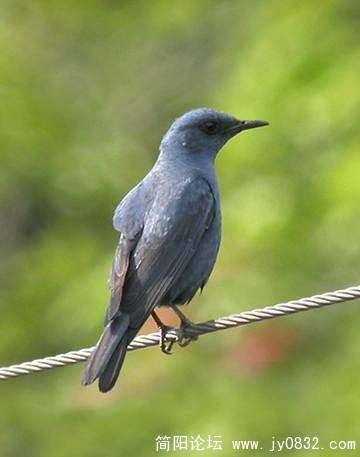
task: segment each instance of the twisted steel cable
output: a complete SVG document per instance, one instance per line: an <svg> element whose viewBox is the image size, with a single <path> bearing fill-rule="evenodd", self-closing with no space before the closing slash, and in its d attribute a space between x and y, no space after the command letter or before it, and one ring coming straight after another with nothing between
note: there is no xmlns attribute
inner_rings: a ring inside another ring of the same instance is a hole
<svg viewBox="0 0 360 457"><path fill-rule="evenodd" d="M319 308L360 298L360 285L344 289L278 304L260 309L244 312L188 326L183 329L172 329L167 332L164 339L171 344L176 342L183 346L182 342L195 339L201 335L217 331L224 330L265 320ZM89 357L94 347L79 350L31 361L8 367L0 368L0 381L29 374L59 367L84 361ZM160 344L162 336L159 332L136 337L128 347L128 351L140 349Z"/></svg>

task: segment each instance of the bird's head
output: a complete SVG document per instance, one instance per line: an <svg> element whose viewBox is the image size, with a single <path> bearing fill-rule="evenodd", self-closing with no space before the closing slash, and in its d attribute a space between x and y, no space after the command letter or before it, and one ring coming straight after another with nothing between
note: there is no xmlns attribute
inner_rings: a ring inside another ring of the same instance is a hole
<svg viewBox="0 0 360 457"><path fill-rule="evenodd" d="M219 151L226 143L230 139L242 131L268 125L268 122L257 120L239 120L228 114L207 108L201 108L186 113L178 119L176 119L162 140L160 147L162 153L169 154L175 151L184 150L191 154L203 154L214 158Z"/></svg>

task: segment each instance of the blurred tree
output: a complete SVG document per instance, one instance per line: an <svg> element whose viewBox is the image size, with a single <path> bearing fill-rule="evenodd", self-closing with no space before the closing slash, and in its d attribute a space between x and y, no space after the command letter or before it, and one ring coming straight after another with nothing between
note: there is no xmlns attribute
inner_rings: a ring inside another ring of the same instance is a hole
<svg viewBox="0 0 360 457"><path fill-rule="evenodd" d="M117 238L111 226L112 213L119 200L146 173L156 159L159 140L175 116L198 106L211 106L244 118L266 118L271 128L235 139L218 158L217 166L222 195L224 225L223 244L216 269L202 296L185 311L196 321L358 283L360 260L358 229L360 221L360 162L359 105L360 6L356 0L288 3L279 0L248 2L197 0L147 2L2 0L0 4L0 256L0 362L2 366L94 344L98 336L107 300L106 280ZM130 355L118 387L106 397L79 386L81 365L1 383L0 455L29 457L98 456L116 454L148 455L155 450L156 436L222 436L223 454L230 452L232 439L258 439L264 449L271 447L271 437L317 436L325 450L331 440L350 440L359 436L359 389L356 377L360 358L358 305L354 303L206 337L166 360L155 348ZM296 450L296 456L311 455L310 450Z"/></svg>

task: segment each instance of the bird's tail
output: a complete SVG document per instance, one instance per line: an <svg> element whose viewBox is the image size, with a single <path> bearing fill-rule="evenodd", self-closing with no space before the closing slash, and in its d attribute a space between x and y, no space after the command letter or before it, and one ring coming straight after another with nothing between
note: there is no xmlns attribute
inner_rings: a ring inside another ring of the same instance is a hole
<svg viewBox="0 0 360 457"><path fill-rule="evenodd" d="M99 390L102 392L107 392L113 387L117 379L125 357L128 345L131 340L130 333L133 338L133 330L129 329L130 319L130 315L120 312L114 319L107 324L101 337L92 353L86 363L81 381L82 385L89 385L99 378Z"/></svg>

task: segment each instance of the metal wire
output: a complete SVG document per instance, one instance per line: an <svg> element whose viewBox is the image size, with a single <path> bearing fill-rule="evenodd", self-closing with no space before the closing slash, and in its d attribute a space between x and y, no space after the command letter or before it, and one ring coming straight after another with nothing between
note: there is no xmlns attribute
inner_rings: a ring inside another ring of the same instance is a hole
<svg viewBox="0 0 360 457"><path fill-rule="evenodd" d="M178 342L179 344L189 339L195 339L199 336L205 334L262 321L287 315L344 302L360 298L360 285L344 289L278 304L276 305L224 317L209 321L192 325L183 329L172 329L167 332L165 338L167 342L173 343ZM89 357L94 347L79 350L27 362L17 365L13 365L9 367L0 368L0 381L14 378L36 372L38 372L84 361ZM151 333L151 334L139 336L132 341L128 347L128 351L140 349L160 344L161 338L161 333Z"/></svg>

